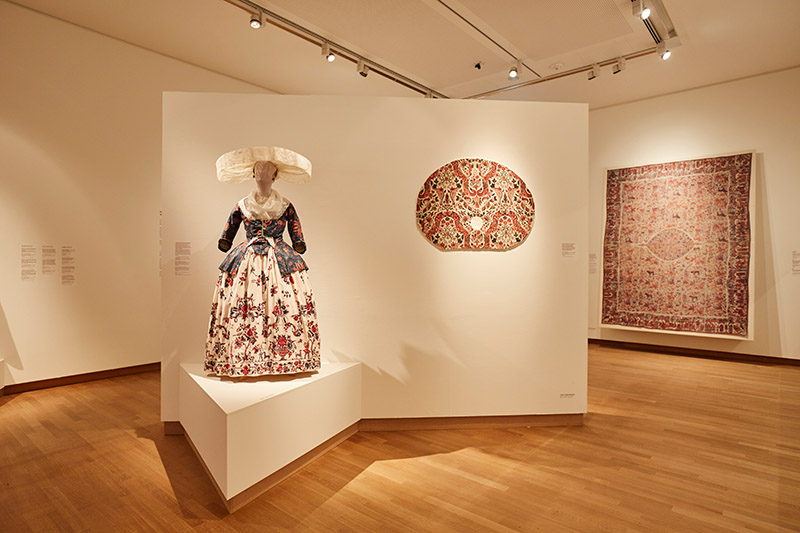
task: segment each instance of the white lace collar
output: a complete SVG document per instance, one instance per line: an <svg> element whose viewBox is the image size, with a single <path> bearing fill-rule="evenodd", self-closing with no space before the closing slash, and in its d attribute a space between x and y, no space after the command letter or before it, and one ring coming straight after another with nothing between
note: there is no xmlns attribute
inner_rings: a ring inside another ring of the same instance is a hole
<svg viewBox="0 0 800 533"><path fill-rule="evenodd" d="M252 220L272 220L280 218L290 203L289 200L285 198L273 189L268 197L260 195L258 190L254 190L246 197L240 200L238 204L245 217Z"/></svg>

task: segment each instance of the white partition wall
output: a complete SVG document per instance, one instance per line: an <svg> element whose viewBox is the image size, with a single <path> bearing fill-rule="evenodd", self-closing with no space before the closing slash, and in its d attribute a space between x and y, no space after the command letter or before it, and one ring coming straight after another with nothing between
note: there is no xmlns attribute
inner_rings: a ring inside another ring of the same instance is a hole
<svg viewBox="0 0 800 533"><path fill-rule="evenodd" d="M324 361L362 362L362 417L378 418L577 413L586 411L586 274L588 114L587 105L410 99L168 93L164 94L162 262L163 355L162 366L162 420L178 420L178 380L181 364L202 362L211 298L222 255L215 247L230 210L252 185L227 185L216 182L214 162L222 152L251 145L284 145L308 157L314 165L312 182L300 186L278 182L274 187L296 204L309 249L305 255L317 301ZM537 206L533 231L524 244L508 252L441 252L430 245L415 227L415 199L426 177L441 166L458 158L486 158L507 166L526 182ZM190 243L189 271L176 276L175 243Z"/></svg>

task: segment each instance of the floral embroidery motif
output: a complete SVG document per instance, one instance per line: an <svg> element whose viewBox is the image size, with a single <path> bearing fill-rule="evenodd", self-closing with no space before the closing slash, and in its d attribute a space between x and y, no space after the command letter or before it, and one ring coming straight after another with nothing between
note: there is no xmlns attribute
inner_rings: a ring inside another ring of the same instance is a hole
<svg viewBox="0 0 800 533"><path fill-rule="evenodd" d="M656 257L665 261L672 261L686 256L695 246L695 241L687 232L676 228L667 228L654 235L648 242L644 244Z"/></svg>
<svg viewBox="0 0 800 533"><path fill-rule="evenodd" d="M290 246L282 240L282 235L287 226L293 243L304 243L302 231L297 214L291 203L280 217L274 220L254 220L245 217L238 205L231 213L222 235L222 239L232 242L242 222L244 222L247 240L231 250L220 266L220 270L233 272L237 270L248 249L252 249L256 254L265 255L271 246L269 238L274 239L275 244L274 248L281 274L285 276L293 272L304 270L308 268L301 256Z"/></svg>
<svg viewBox="0 0 800 533"><path fill-rule="evenodd" d="M282 240L281 235L288 225L293 243L303 242L302 230L294 208L290 205L279 220L251 220L243 216L237 205L230 216L221 240L232 241L240 224L244 222L248 240L233 249L222 263L211 307L211 314L205 350L205 370L223 376L251 376L298 373L318 370L321 366L319 332L312 289L308 280L306 264L298 254Z"/></svg>
<svg viewBox="0 0 800 533"><path fill-rule="evenodd" d="M436 171L427 179L418 196L416 214L418 227L425 237L435 246L443 250L508 250L521 244L530 233L534 219L534 204L532 195L523 181L513 171L498 163L482 159L460 159L449 163Z"/></svg>
<svg viewBox="0 0 800 533"><path fill-rule="evenodd" d="M603 292L602 324L667 331L748 337L748 319L750 250L750 194L752 153L611 170L607 173L606 224L604 241Z"/></svg>

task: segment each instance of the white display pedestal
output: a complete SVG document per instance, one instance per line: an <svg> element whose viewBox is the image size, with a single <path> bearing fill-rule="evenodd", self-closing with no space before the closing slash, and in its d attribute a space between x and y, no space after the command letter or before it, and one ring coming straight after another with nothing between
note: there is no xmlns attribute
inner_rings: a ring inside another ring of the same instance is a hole
<svg viewBox="0 0 800 533"><path fill-rule="evenodd" d="M361 415L361 363L324 363L318 373L302 377L282 376L255 378L239 381L207 375L200 364L182 363L179 390L180 421L187 438L204 465L230 512L243 506L319 455L356 433Z"/></svg>

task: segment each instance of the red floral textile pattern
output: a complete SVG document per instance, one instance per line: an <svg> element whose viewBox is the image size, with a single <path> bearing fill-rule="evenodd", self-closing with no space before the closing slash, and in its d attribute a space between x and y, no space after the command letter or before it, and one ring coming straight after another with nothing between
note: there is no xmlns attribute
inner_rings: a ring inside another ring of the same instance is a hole
<svg viewBox="0 0 800 533"><path fill-rule="evenodd" d="M520 245L530 233L534 219L534 204L532 195L523 181L512 171L499 163L482 159L459 159L442 166L427 179L419 193L416 208L417 225L424 236L435 246L443 250L508 250Z"/></svg>
<svg viewBox="0 0 800 533"><path fill-rule="evenodd" d="M747 337L750 257L750 196L752 152L734 155L610 170L607 174L606 215L604 246L602 324L676 332Z"/></svg>
<svg viewBox="0 0 800 533"><path fill-rule="evenodd" d="M220 271L213 299L205 352L204 369L219 376L235 376L239 377L299 373L315 371L321 367L319 334L315 304L307 270L296 271L286 276L281 276L274 248L269 248L266 255L258 254L254 249L249 249L236 272Z"/></svg>

